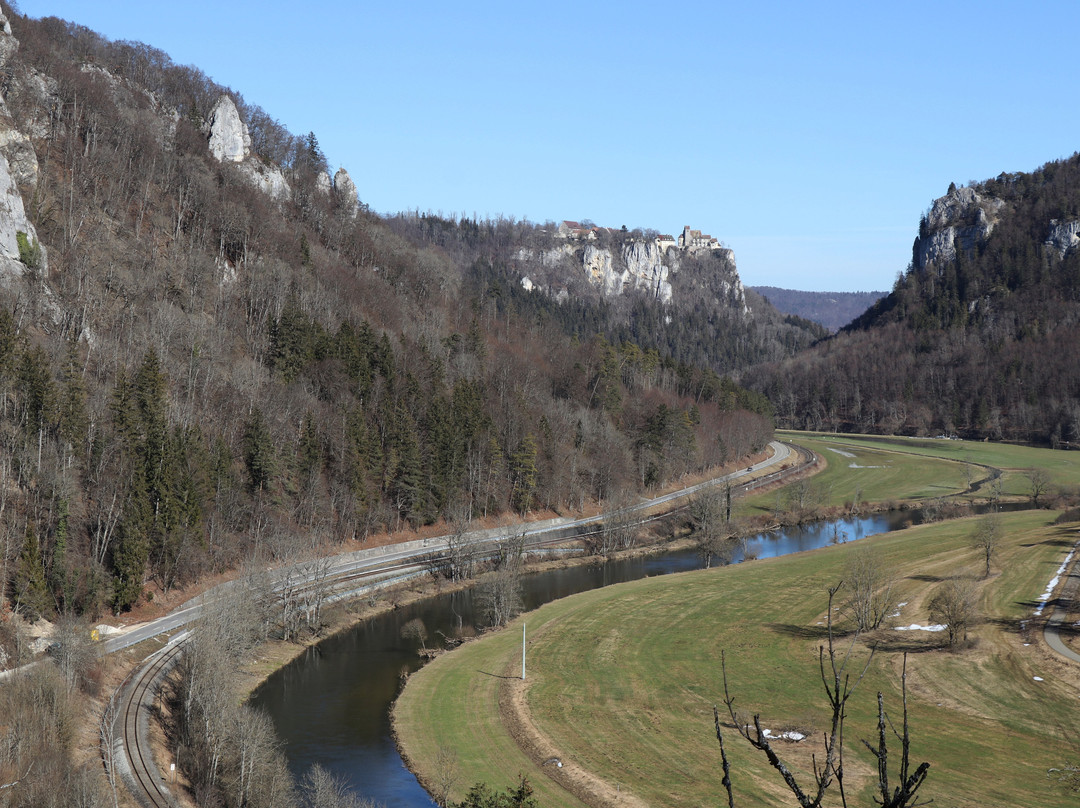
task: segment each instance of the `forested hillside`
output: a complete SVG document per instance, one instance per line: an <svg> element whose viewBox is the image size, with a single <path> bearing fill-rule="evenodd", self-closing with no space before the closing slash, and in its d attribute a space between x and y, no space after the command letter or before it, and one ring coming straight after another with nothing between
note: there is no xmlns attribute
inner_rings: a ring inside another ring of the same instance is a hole
<svg viewBox="0 0 1080 808"><path fill-rule="evenodd" d="M717 372L760 353L756 328L746 323L729 338L683 318L666 338L662 309L643 304L639 315L587 297L565 301L524 290L508 261L538 228L511 220L454 222L415 214L384 218L367 211L343 171L331 181L316 134L292 135L265 111L145 44L107 41L89 30L56 19L30 20L7 10L11 30L1 34L3 171L19 217L0 274L0 574L4 602L27 616L127 610L144 598L256 558L274 562L325 544L461 517L578 509L761 449L771 435L771 413L764 397L739 388Z"/></svg>
<svg viewBox="0 0 1080 808"><path fill-rule="evenodd" d="M839 335L794 360L761 368L744 377L752 387L768 394L783 425L802 427L1016 439L1060 444L1080 441L1080 376L1080 249L1080 155L1026 173L1008 174L964 188L953 187L922 217L911 264L890 293Z"/></svg>
<svg viewBox="0 0 1080 808"><path fill-rule="evenodd" d="M781 312L793 315L818 323L833 332L852 322L887 293L881 292L815 292L787 289L769 286L754 286L753 290L764 297Z"/></svg>

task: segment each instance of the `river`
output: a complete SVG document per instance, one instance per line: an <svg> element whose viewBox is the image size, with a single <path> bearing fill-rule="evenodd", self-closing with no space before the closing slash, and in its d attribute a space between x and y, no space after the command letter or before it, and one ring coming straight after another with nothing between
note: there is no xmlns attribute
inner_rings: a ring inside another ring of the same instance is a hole
<svg viewBox="0 0 1080 808"><path fill-rule="evenodd" d="M415 670L422 664L416 640L403 640L400 629L409 621L420 617L428 632L427 646L440 643L439 631L452 636L458 626L474 624L473 590L435 596L364 622L313 647L269 678L252 696L253 705L268 711L283 742L290 767L298 779L315 762L347 781L357 794L390 808L430 808L432 801L403 763L390 734L389 710L401 687L402 672ZM558 598L623 581L701 568L703 562L694 549L531 574L523 578L526 611ZM911 512L896 512L795 527L758 536L748 541L752 554L764 559L891 531L911 523Z"/></svg>

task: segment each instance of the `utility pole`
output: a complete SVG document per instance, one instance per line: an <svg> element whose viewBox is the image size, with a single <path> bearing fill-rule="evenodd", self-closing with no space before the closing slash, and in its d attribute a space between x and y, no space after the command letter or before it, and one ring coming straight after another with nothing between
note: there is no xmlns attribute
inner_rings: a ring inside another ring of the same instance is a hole
<svg viewBox="0 0 1080 808"><path fill-rule="evenodd" d="M526 652L526 647L525 643L526 639L526 625L523 621L522 644L522 656L521 679L525 681L526 667L526 660L525 656Z"/></svg>

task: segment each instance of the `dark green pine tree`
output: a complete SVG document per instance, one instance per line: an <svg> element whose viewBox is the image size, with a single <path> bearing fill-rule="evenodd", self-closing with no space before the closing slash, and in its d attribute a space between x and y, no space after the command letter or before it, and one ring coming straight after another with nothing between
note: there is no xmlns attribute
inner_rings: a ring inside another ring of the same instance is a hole
<svg viewBox="0 0 1080 808"><path fill-rule="evenodd" d="M432 508L437 513L441 513L458 489L463 461L460 455L458 437L455 433L451 405L443 396L432 399L426 419L426 430L432 451L428 471L427 489Z"/></svg>
<svg viewBox="0 0 1080 808"><path fill-rule="evenodd" d="M286 301L279 318L271 321L269 330L270 342L268 357L270 366L288 383L296 379L310 361L314 358L315 346L315 326L303 310L298 300L294 295L290 295Z"/></svg>
<svg viewBox="0 0 1080 808"><path fill-rule="evenodd" d="M69 514L67 499L60 499L57 508L57 523L54 535L54 545L52 561L50 566L49 583L55 599L58 611L63 612L72 609L74 598L75 582L68 555Z"/></svg>
<svg viewBox="0 0 1080 808"><path fill-rule="evenodd" d="M130 609L142 594L150 552L150 535L153 519L153 511L146 485L145 476L135 472L131 477L131 484L127 493L122 520L118 526L117 537L113 553L113 609L118 612Z"/></svg>
<svg viewBox="0 0 1080 808"><path fill-rule="evenodd" d="M250 490L254 492L261 492L266 490L272 485L276 471L276 465L273 441L260 409L254 407L244 427L243 442L244 462L248 472Z"/></svg>
<svg viewBox="0 0 1080 808"><path fill-rule="evenodd" d="M305 415L301 426L300 439L297 451L297 467L302 487L307 484L313 476L321 471L324 457L322 437L319 432L313 413L309 410Z"/></svg>
<svg viewBox="0 0 1080 808"><path fill-rule="evenodd" d="M63 376L63 385L59 402L59 435L69 446L73 454L77 455L87 448L89 418L87 414L87 389L82 373L77 344L71 341L68 347L68 354Z"/></svg>
<svg viewBox="0 0 1080 808"><path fill-rule="evenodd" d="M510 468L512 484L511 505L519 513L524 514L532 507L537 487L538 471L536 463L537 453L537 448L534 436L530 433L523 438L521 443L511 456L510 461Z"/></svg>
<svg viewBox="0 0 1080 808"><path fill-rule="evenodd" d="M353 509L356 514L363 514L372 506L371 495L369 490L370 482L369 469L378 467L378 462L372 464L372 445L376 442L370 440L363 410L360 406L355 406L349 415L345 428L342 468L345 484L353 498Z"/></svg>
<svg viewBox="0 0 1080 808"><path fill-rule="evenodd" d="M15 608L33 619L51 614L51 602L44 569L40 547L36 532L32 525L28 524L24 541L24 545L16 566L14 581Z"/></svg>
<svg viewBox="0 0 1080 808"><path fill-rule="evenodd" d="M416 525L422 520L426 506L423 488L423 470L419 436L415 421L404 406L399 406L396 413L393 440L395 463L389 494L399 516Z"/></svg>
<svg viewBox="0 0 1080 808"><path fill-rule="evenodd" d="M47 352L38 345L23 352L18 368L18 386L22 403L21 412L23 423L28 434L36 435L52 423L55 415L56 397L56 388L52 376L51 361Z"/></svg>

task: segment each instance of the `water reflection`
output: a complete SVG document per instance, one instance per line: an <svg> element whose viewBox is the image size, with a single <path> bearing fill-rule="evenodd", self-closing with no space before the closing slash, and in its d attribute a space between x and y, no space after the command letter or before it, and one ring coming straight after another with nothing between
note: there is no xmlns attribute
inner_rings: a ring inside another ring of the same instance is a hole
<svg viewBox="0 0 1080 808"><path fill-rule="evenodd" d="M357 793L390 808L432 806L432 801L403 764L390 735L389 709L399 690L402 672L415 670L420 664L416 642L402 639L402 626L419 617L428 631L428 644L438 644L441 633L452 637L462 625L473 625L475 610L472 590L433 597L364 622L348 632L324 641L272 676L253 696L252 703L268 711L285 746L290 766L298 778L315 761L352 784ZM560 597L620 582L700 568L703 562L694 550L684 551L538 573L524 578L524 604L530 610ZM892 513L796 527L757 536L746 545L757 558L774 557L886 532L910 523L911 514Z"/></svg>

